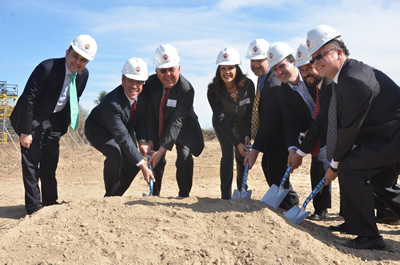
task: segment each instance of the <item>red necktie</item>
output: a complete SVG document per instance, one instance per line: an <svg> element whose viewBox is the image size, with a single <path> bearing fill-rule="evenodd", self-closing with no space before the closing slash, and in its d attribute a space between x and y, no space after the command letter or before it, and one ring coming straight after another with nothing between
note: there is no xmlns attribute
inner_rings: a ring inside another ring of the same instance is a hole
<svg viewBox="0 0 400 265"><path fill-rule="evenodd" d="M314 114L314 120L315 120L317 116L320 109L319 98L319 96L320 90L318 86L316 88L316 102ZM320 150L320 141L319 139L313 147L311 151L312 158L313 157L315 157L319 154Z"/></svg>
<svg viewBox="0 0 400 265"><path fill-rule="evenodd" d="M130 115L131 113L130 117L130 120L133 120L135 110L137 101L135 100L133 104L132 105Z"/></svg>
<svg viewBox="0 0 400 265"><path fill-rule="evenodd" d="M163 133L164 127L164 118L163 116L164 108L166 104L167 99L170 91L170 89L165 88L165 92L161 99L160 105L159 116L159 138L161 138Z"/></svg>

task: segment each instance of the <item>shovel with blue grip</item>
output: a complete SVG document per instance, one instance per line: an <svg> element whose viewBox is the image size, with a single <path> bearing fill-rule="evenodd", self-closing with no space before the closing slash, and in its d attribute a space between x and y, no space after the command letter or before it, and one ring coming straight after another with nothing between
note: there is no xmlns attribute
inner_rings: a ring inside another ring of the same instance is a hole
<svg viewBox="0 0 400 265"><path fill-rule="evenodd" d="M153 196L153 181L150 177L149 181L149 185L150 191L148 195L147 195L144 193L142 193L142 195L143 197L148 196ZM149 164L148 167L150 171L154 171L153 170L152 164ZM146 156L147 161L149 161L151 156L147 155Z"/></svg>
<svg viewBox="0 0 400 265"><path fill-rule="evenodd" d="M309 202L322 188L325 182L326 178L326 175L315 188L305 201L302 206L301 209L297 206L293 206L290 210L286 212L284 216L291 221L297 225L303 221L303 220L309 216L310 212L306 211L306 207Z"/></svg>
<svg viewBox="0 0 400 265"><path fill-rule="evenodd" d="M277 209L288 193L290 189L284 189L284 184L289 176L290 176L291 165L289 165L280 183L279 187L274 184L273 184L261 200L263 202L275 209Z"/></svg>

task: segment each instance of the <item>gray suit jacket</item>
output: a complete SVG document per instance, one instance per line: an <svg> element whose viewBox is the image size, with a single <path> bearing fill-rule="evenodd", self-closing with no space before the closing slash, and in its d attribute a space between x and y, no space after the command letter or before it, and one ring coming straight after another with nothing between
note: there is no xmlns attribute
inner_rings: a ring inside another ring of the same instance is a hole
<svg viewBox="0 0 400 265"><path fill-rule="evenodd" d="M333 157L334 161L340 161L348 156L351 156L350 166L355 169L372 169L381 168L396 163L400 161L400 87L382 72L354 59L347 59L342 67L341 71L338 78L337 89L337 106L339 126L336 146ZM352 150L354 145L358 146Z"/></svg>

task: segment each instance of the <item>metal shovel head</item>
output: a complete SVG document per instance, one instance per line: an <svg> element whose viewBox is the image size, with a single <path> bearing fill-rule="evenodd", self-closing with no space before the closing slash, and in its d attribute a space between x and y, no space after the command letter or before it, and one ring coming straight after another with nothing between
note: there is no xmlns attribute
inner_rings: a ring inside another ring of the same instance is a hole
<svg viewBox="0 0 400 265"><path fill-rule="evenodd" d="M232 199L247 198L251 198L252 190L247 191L243 190L241 191L235 189L231 198Z"/></svg>
<svg viewBox="0 0 400 265"><path fill-rule="evenodd" d="M285 190L282 186L279 187L274 184L273 184L261 200L263 202L275 209L277 209L286 196L288 194L289 190Z"/></svg>
<svg viewBox="0 0 400 265"><path fill-rule="evenodd" d="M298 206L293 206L290 210L286 212L284 216L291 221L297 225L299 224L306 218L310 215L310 213L309 211L305 211L305 208L300 209Z"/></svg>

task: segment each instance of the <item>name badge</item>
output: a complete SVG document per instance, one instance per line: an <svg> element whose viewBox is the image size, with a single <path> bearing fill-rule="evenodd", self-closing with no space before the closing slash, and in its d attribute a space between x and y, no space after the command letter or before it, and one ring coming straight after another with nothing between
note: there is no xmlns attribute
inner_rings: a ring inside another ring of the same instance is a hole
<svg viewBox="0 0 400 265"><path fill-rule="evenodd" d="M242 106L246 104L250 104L250 98L245 98L247 99L244 99L239 102L239 106Z"/></svg>
<svg viewBox="0 0 400 265"><path fill-rule="evenodd" d="M177 100L172 99L168 99L166 105L168 107L176 107L177 101Z"/></svg>

